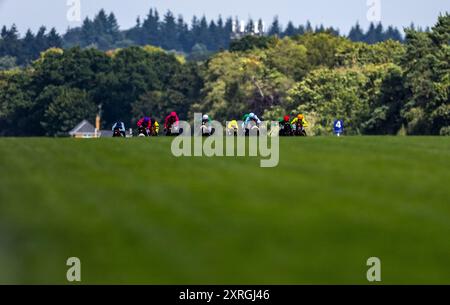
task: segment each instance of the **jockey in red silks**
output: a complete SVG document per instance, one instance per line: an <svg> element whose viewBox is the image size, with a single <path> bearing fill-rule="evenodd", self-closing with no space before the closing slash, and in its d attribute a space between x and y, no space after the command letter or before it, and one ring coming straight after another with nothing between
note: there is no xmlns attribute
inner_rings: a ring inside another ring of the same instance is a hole
<svg viewBox="0 0 450 305"><path fill-rule="evenodd" d="M151 129L152 125L152 119L149 117L144 117L140 119L137 124L138 127L143 127L147 129Z"/></svg>
<svg viewBox="0 0 450 305"><path fill-rule="evenodd" d="M177 116L176 112L171 112L165 119L164 127L165 129L169 129L173 126L178 126L179 120L178 116Z"/></svg>

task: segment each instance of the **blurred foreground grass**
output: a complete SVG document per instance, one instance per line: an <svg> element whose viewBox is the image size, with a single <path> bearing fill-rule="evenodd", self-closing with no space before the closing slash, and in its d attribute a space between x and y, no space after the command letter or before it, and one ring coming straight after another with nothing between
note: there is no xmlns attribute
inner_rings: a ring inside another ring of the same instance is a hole
<svg viewBox="0 0 450 305"><path fill-rule="evenodd" d="M259 167L259 158L174 158L170 151L170 139L127 139L78 140L66 139L0 139L0 283L66 283L66 258L76 256L82 260L82 283L209 284L345 284L366 283L366 260L374 255L382 260L382 278L384 283L450 283L450 138L350 137L346 138L331 138L281 139L280 164L277 168L265 169Z"/></svg>

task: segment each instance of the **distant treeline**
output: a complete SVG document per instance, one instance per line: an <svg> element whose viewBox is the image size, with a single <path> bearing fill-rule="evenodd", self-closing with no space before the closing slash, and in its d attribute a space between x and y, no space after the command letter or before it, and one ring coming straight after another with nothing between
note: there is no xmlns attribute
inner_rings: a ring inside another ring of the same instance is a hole
<svg viewBox="0 0 450 305"><path fill-rule="evenodd" d="M265 120L277 120L285 115L304 114L310 123L308 131L311 135L330 135L335 118L344 120L346 134L353 135L365 134L450 135L450 14L440 16L434 28L426 32L407 29L404 43L391 40L375 44L357 42L329 33L307 33L290 37L248 35L233 41L229 50L218 51L203 61L187 61L184 56L153 46L135 46L106 51L90 48L52 48L42 53L39 58L26 67L0 72L0 136L45 136L64 135L83 119L94 120L99 105L102 105L102 127L109 128L117 120L123 120L127 126L135 126L137 120L145 114L161 121L170 111L176 111L182 119L189 120L194 112L208 113L213 119L223 121L242 118L243 114L253 112ZM42 35L47 42L53 34Z"/></svg>
<svg viewBox="0 0 450 305"><path fill-rule="evenodd" d="M151 9L144 19L138 18L135 26L127 30L120 30L117 20L113 12L108 14L102 9L92 20L86 17L81 27L71 28L65 34L61 35L53 28L48 31L43 25L36 34L29 30L21 38L15 25L8 27L4 26L1 31L0 48L0 69L7 69L15 65L23 66L38 58L40 53L52 47L61 48L69 48L75 46L79 46L83 48L92 47L102 50L108 50L136 45L138 46L151 45L192 55L191 59L203 59L213 52L228 48L233 34L233 23L237 22L231 18L224 19L220 17L216 20L209 20L205 17L199 18L194 16L189 25L181 15L176 17L170 10L161 17L156 9ZM381 24L371 24L366 32L357 23L351 30L347 37L355 42L365 42L371 44L388 40L402 41L403 37L399 30L391 26L385 29ZM295 26L292 22L288 22L286 27L281 26L277 16L263 34L271 36L276 35L282 38L309 33L316 33L327 32L336 35L340 35L339 30L333 27L327 28L322 25L313 27L309 21L305 25ZM255 28L260 29L265 28L261 19L257 21L248 20L243 34L252 32Z"/></svg>

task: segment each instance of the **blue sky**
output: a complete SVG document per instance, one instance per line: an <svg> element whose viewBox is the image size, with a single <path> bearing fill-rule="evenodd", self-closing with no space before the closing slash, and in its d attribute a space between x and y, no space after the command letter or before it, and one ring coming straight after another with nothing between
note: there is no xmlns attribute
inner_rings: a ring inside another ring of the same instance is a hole
<svg viewBox="0 0 450 305"><path fill-rule="evenodd" d="M144 16L148 11L150 7L156 7L161 13L170 9L176 14L182 14L188 21L195 13L198 17L204 14L209 18L216 18L220 13L224 16L236 16L242 19L252 18L256 19L260 17L268 24L272 21L274 16L278 15L284 26L290 19L296 24L303 24L309 19L313 25L322 23L326 26L336 26L346 33L355 22L359 21L362 26L367 27L368 23L367 16L368 7L367 2L380 1L381 5L381 21L386 25L394 25L400 28L407 26L412 22L423 27L435 24L439 12L450 11L450 0L444 0L312 0L279 0L273 1L257 0L146 0L81 0L81 17L92 17L100 8L104 8L115 13L123 30L133 26L138 15ZM67 0L0 0L0 25L10 25L15 23L23 34L28 27L35 31L42 23L48 27L55 27L62 33L68 27L80 25L75 22L69 22L66 17L68 9Z"/></svg>

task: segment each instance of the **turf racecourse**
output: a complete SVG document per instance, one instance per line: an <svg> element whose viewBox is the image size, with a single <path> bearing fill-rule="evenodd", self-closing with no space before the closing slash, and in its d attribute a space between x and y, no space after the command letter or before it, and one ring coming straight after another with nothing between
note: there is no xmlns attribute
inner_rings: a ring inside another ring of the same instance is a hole
<svg viewBox="0 0 450 305"><path fill-rule="evenodd" d="M383 284L450 284L450 138L426 137L355 137L329 138L281 139L279 167L260 169L258 158L176 158L171 155L169 138L80 140L64 139L0 139L0 283L53 284L66 283L66 258L76 256L82 260L82 284L112 283L177 284L366 284L367 258L374 256L381 258Z"/></svg>

